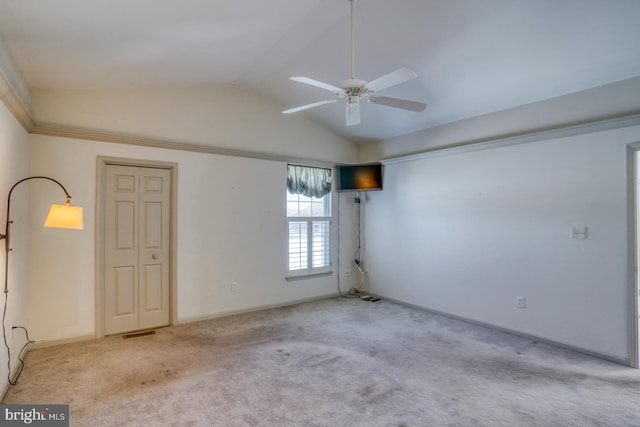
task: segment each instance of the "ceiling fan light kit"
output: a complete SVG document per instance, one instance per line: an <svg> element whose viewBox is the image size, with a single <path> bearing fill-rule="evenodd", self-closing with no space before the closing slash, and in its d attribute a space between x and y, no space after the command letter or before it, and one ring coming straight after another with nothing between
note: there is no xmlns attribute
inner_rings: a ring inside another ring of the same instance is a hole
<svg viewBox="0 0 640 427"><path fill-rule="evenodd" d="M400 84L416 78L418 74L407 68L401 68L369 82L355 78L354 18L354 8L355 0L348 0L351 4L351 78L340 82L337 86L309 78L300 76L289 77L294 81L326 90L334 93L339 99L325 100L285 110L283 114L295 113L342 100L346 100L346 126L358 125L361 121L360 108L361 99L373 104L416 112L424 111L428 105L420 102L397 98L374 95L375 93Z"/></svg>

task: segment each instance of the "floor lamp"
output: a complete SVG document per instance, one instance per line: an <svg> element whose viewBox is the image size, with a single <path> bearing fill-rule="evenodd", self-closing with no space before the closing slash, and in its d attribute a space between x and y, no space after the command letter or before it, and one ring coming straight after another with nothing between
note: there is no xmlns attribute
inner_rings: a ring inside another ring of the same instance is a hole
<svg viewBox="0 0 640 427"><path fill-rule="evenodd" d="M10 246L11 230L11 199L12 193L17 186L26 181L36 179L42 179L52 181L62 188L66 196L66 202L62 205L56 204L52 204L44 224L45 227L49 227L75 229L83 229L83 208L71 205L71 196L62 184L55 179L44 176L33 176L17 181L11 188L8 194L6 220L6 225L4 234L0 234L0 240L5 239L5 265L4 288L5 298L2 322L3 336L8 358L8 380L11 385L15 385L21 373L24 366L24 362L21 356L27 345L33 342L29 338L26 328L19 326L13 326L13 329L24 329L27 341L18 354L18 359L22 363L14 381L11 378L11 352L7 341L5 321L7 309L8 295L8 285L9 255L12 250Z"/></svg>

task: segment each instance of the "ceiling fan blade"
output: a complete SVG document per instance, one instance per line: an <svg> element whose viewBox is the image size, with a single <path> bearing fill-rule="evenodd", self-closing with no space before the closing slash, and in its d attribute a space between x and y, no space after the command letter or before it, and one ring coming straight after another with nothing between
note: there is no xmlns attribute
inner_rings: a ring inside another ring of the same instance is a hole
<svg viewBox="0 0 640 427"><path fill-rule="evenodd" d="M346 108L346 125L351 126L359 124L361 120L359 98L356 97L352 100L348 101Z"/></svg>
<svg viewBox="0 0 640 427"><path fill-rule="evenodd" d="M375 104L387 106L416 112L421 112L427 108L427 104L422 103L403 99L381 96L372 96L368 98L370 102Z"/></svg>
<svg viewBox="0 0 640 427"><path fill-rule="evenodd" d="M336 86L326 83L309 78L298 76L290 77L290 80L296 81L305 84L317 87L336 93L340 93L344 92L344 90Z"/></svg>
<svg viewBox="0 0 640 427"><path fill-rule="evenodd" d="M285 114L289 114L313 108L319 106L331 103L334 103L338 101L336 100L323 100L325 101L314 102L316 103L308 104L303 106L297 107L291 109L285 110L281 113Z"/></svg>
<svg viewBox="0 0 640 427"><path fill-rule="evenodd" d="M394 71L365 84L365 88L373 92L381 91L385 89L408 81L413 79L417 77L417 74L413 71L407 68L401 68Z"/></svg>

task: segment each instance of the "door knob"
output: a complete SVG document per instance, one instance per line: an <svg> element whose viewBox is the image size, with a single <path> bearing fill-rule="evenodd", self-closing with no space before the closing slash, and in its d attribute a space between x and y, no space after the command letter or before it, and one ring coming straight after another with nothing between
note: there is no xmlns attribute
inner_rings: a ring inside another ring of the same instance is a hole
<svg viewBox="0 0 640 427"><path fill-rule="evenodd" d="M153 260L158 259L158 255L154 254L153 253L152 258L155 259Z"/></svg>

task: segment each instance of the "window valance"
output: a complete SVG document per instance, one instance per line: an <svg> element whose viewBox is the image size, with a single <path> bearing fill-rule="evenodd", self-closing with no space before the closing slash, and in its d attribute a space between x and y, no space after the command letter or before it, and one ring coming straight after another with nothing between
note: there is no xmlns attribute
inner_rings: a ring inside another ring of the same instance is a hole
<svg viewBox="0 0 640 427"><path fill-rule="evenodd" d="M293 165L288 165L287 170L287 185L288 191L292 194L299 194L310 197L320 198L331 192L332 173L331 169Z"/></svg>

